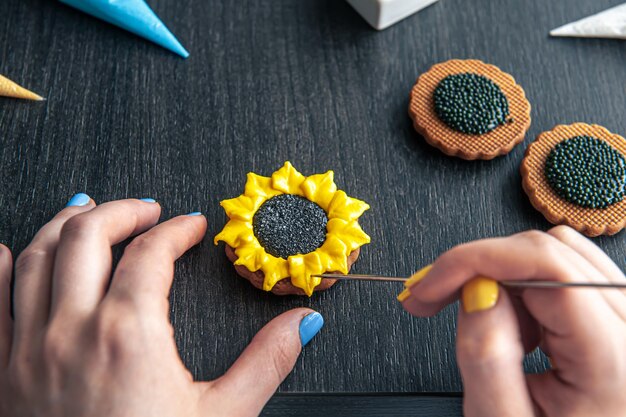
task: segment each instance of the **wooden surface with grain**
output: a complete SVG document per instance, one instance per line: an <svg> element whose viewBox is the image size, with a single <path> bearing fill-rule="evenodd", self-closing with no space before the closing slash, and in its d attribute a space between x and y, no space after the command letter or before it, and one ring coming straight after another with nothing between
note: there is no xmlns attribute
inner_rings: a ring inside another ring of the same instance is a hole
<svg viewBox="0 0 626 417"><path fill-rule="evenodd" d="M326 326L308 347L279 391L293 393L415 393L462 391L454 350L456 305L429 319L415 319L404 312L395 298L402 285L347 281L312 297L277 297L257 290L237 276L222 248L211 241L227 220L218 201L240 195L249 170L266 176L289 160L306 175L334 169L338 187L372 205L360 222L373 241L363 249L353 272L406 276L435 259L443 251L470 240L550 227L522 191L518 168L526 146L541 132L561 123L584 122L601 124L616 133L626 134L626 45L621 41L548 38L549 29L617 4L623 0L498 0L443 0L383 32L375 32L342 0L149 0L150 5L192 54L186 61L148 42L52 0L3 0L0 6L0 72L49 99L41 104L0 98L0 240L19 254L36 232L76 192L86 192L99 202L128 197L153 197L163 205L163 218L198 210L206 215L209 225L207 239L179 260L171 300L171 316L182 358L197 379L211 379L223 374L266 321L289 308L306 305L323 313ZM533 123L524 143L506 156L487 162L470 162L449 158L427 145L413 129L407 114L408 94L417 76L435 63L453 58L478 58L511 73L524 88L533 107ZM593 239L624 269L625 232L615 236ZM542 370L545 362L537 352L527 359L528 370Z"/></svg>

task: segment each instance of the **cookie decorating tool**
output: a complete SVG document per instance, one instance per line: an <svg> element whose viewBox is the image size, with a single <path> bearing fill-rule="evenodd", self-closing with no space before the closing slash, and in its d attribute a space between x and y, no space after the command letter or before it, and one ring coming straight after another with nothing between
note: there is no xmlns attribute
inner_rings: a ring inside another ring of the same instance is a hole
<svg viewBox="0 0 626 417"><path fill-rule="evenodd" d="M185 58L189 56L188 52L157 16L144 0L60 0L61 2L133 33L157 44Z"/></svg>
<svg viewBox="0 0 626 417"><path fill-rule="evenodd" d="M559 27L550 31L550 35L554 37L572 37L595 38L626 39L626 3L613 7L599 13Z"/></svg>
<svg viewBox="0 0 626 417"><path fill-rule="evenodd" d="M611 289L626 289L626 283L622 284L614 283L579 282L547 281L528 281L512 280L510 281L498 281L500 285L510 288L588 288ZM409 278L354 274L345 275L341 274L322 274L313 276L321 278L340 280L361 280L387 282L406 282Z"/></svg>
<svg viewBox="0 0 626 417"><path fill-rule="evenodd" d="M5 77L0 74L0 96L16 98L29 100L42 101L46 99L20 86L14 82Z"/></svg>

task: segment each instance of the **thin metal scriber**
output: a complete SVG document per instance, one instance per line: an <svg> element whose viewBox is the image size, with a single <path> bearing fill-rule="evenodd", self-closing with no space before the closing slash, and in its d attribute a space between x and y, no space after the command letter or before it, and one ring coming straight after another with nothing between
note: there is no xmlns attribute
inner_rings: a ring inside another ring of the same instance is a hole
<svg viewBox="0 0 626 417"><path fill-rule="evenodd" d="M510 281L498 281L503 286L513 288L577 288L626 289L626 283L607 283L585 282L542 281L524 281L512 280ZM321 274L319 275L313 275L313 277L342 280L363 280L372 281L395 282L405 282L410 278L380 276L376 275L351 274L347 275L339 274Z"/></svg>

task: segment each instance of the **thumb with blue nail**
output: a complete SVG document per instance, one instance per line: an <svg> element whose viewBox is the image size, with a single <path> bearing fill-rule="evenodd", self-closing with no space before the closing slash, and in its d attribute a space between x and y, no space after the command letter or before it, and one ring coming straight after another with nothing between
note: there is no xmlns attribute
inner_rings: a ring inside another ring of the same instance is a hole
<svg viewBox="0 0 626 417"><path fill-rule="evenodd" d="M263 407L292 369L301 351L322 328L324 321L321 314L305 308L298 308L284 313L276 317L258 332L249 345L225 375L214 382L214 387L228 406L225 414L241 416L252 415L258 415Z"/></svg>

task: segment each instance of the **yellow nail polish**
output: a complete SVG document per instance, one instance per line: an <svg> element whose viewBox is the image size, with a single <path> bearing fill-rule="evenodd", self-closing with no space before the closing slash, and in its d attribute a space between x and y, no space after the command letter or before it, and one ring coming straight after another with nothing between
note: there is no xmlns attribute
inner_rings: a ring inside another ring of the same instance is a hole
<svg viewBox="0 0 626 417"><path fill-rule="evenodd" d="M400 302L403 302L411 296L410 290L408 288L404 290L397 296L397 300Z"/></svg>
<svg viewBox="0 0 626 417"><path fill-rule="evenodd" d="M466 313L470 313L487 310L495 306L497 302L499 290L497 282L491 279L483 277L477 277L465 284L462 291L462 299L463 307Z"/></svg>
<svg viewBox="0 0 626 417"><path fill-rule="evenodd" d="M432 269L432 265L428 265L415 273L404 283L405 288L408 288L414 285L418 282L422 280L430 271Z"/></svg>

